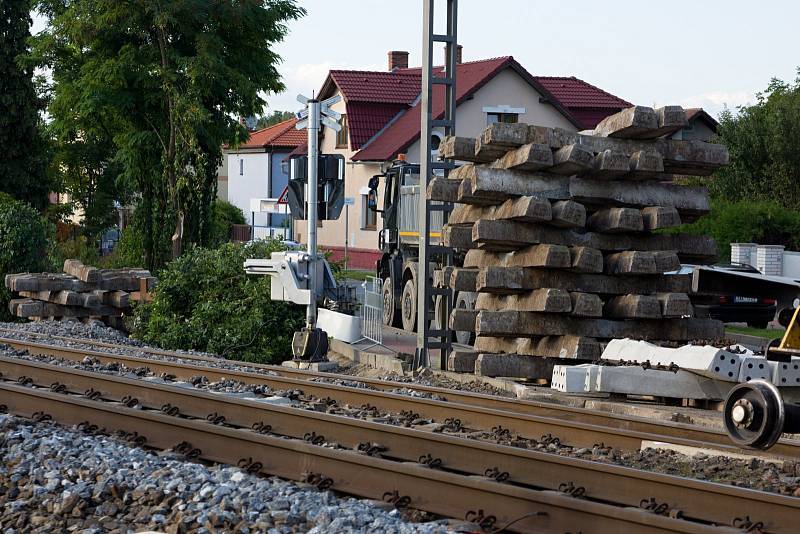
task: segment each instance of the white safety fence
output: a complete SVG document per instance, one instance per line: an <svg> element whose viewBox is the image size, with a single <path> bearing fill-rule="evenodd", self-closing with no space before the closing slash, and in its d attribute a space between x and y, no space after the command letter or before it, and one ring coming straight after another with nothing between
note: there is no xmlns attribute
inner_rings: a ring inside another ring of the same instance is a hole
<svg viewBox="0 0 800 534"><path fill-rule="evenodd" d="M381 279L374 277L369 277L361 284L364 291L364 296L361 308L361 329L362 339L371 341L377 345L382 345L382 318L383 308L381 290L382 286Z"/></svg>

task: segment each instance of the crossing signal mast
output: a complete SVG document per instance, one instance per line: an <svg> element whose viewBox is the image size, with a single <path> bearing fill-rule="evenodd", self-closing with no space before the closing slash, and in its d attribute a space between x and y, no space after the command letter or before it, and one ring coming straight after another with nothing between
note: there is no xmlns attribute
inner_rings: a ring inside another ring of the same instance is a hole
<svg viewBox="0 0 800 534"><path fill-rule="evenodd" d="M317 238L318 220L338 217L343 203L344 179L344 162L341 156L325 155L321 158L319 154L319 134L321 124L337 132L341 130L340 123L341 115L329 107L342 99L337 95L322 102L299 95L297 100L307 106L296 114L298 121L296 129L308 129L308 153L306 158L293 161L289 183L277 202L290 204L293 218L307 220L307 251L273 252L270 259L248 259L244 265L247 273L271 276L271 298L307 306L305 327L294 335L292 343L294 359L316 362L325 360L328 348L328 334L317 327L317 306L327 290L336 289L336 283L326 260L318 255ZM322 206L320 202L320 178L319 173L321 160L323 173Z"/></svg>

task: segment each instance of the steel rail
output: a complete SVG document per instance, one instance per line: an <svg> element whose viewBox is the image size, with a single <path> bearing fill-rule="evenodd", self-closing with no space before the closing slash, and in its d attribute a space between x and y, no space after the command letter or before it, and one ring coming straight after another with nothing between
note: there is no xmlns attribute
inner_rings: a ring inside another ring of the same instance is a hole
<svg viewBox="0 0 800 534"><path fill-rule="evenodd" d="M383 391L403 388L433 394L454 402L518 413L556 417L565 421L573 421L660 435L659 441L669 441L676 437L705 442L705 447L719 449L721 445L727 450L733 443L722 428L703 427L684 423L660 421L637 416L618 414L545 402L520 399L512 399L484 394L416 384L358 377L346 376L347 380L362 383ZM25 332L24 334L43 339L57 339L61 341L113 349L141 351L156 355L210 363L219 362L220 358L153 348L135 347L92 340ZM74 358L69 356L70 352L78 354L81 358L86 355L97 357L98 353L71 347L61 347L0 337L0 342L35 353ZM295 370L280 366L223 360L286 377L307 380L315 378L343 380L341 375L303 370ZM763 451L737 451L761 456L799 458L800 454L800 440L781 439L766 455ZM0 332L20 332L0 327Z"/></svg>
<svg viewBox="0 0 800 534"><path fill-rule="evenodd" d="M388 500L449 517L492 519L491 524L520 532L552 532L557 531L661 533L665 532L700 533L742 533L739 528L707 525L656 514L640 509L577 499L564 493L526 488L424 467L420 465L377 458L346 450L337 450L313 445L302 441L266 435L251 431L225 427L199 420L178 418L151 411L133 409L114 403L95 401L45 390L0 382L0 398L8 412L41 420L51 417L59 423L69 425L92 424L111 432L120 431L144 441L148 446L159 449L191 450L190 456L210 461L242 466L253 472L262 472L292 480L312 480L319 486L362 497Z"/></svg>
<svg viewBox="0 0 800 534"><path fill-rule="evenodd" d="M440 421L450 418L458 418L466 426L477 429L490 429L499 425L525 437L534 438L550 434L558 437L562 443L578 447L590 447L598 443L626 450L639 450L643 442L665 442L699 448L711 448L724 452L743 453L720 431L687 425L680 426L645 420L636 422L636 426L645 430L633 430L626 427L634 425L627 419L621 417L619 426L603 426L604 418L594 418L590 424L579 418L572 419L555 409L544 415L497 409L476 405L414 397L390 392L336 385L324 382L316 382L280 376L224 369L186 363L123 355L0 338L0 342L31 352L81 361L86 355L105 363L118 362L133 368L148 368L154 372L185 379L202 374L211 380L234 379L251 384L262 384L274 389L296 389L323 399L330 397L342 403L358 406L366 404L391 412L411 411L425 417ZM779 443L769 453L774 456L782 455L797 458L800 454L794 446Z"/></svg>
<svg viewBox="0 0 800 534"><path fill-rule="evenodd" d="M269 426L272 433L318 443L331 441L355 450L367 450L374 447L384 458L438 465L447 470L474 475L493 474L512 483L545 490L564 491L576 496L619 505L660 507L663 513L678 509L686 519L732 525L737 519L737 511L753 509L749 516L765 525L765 531L787 534L794 531L796 518L800 511L800 499L721 484L668 475L477 441L429 431L389 425L291 407L279 406L186 388L0 356L0 371L3 379L50 388L62 392L79 393L106 400L121 401L135 396L138 404L151 409L246 428Z"/></svg>

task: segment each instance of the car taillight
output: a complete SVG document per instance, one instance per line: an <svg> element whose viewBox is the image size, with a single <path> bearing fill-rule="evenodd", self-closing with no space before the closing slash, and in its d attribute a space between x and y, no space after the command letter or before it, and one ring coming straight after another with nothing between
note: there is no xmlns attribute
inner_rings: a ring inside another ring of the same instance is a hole
<svg viewBox="0 0 800 534"><path fill-rule="evenodd" d="M777 299L763 298L762 301L763 304L768 305L775 305L777 301L775 300Z"/></svg>
<svg viewBox="0 0 800 534"><path fill-rule="evenodd" d="M722 304L728 304L729 302L729 297L727 296L720 296L719 299L719 303Z"/></svg>

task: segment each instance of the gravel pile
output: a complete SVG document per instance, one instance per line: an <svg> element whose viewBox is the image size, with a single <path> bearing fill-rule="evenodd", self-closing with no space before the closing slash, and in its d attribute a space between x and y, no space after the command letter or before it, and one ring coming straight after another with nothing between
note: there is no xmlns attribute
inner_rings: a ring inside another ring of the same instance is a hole
<svg viewBox="0 0 800 534"><path fill-rule="evenodd" d="M101 323L94 322L87 324L76 321L65 320L59 321L47 320L22 323L0 323L0 327L13 329L22 334L28 332L32 333L81 338L99 341L135 346L145 346L140 342L130 338L120 331L106 326ZM1 332L0 336L17 338L17 336Z"/></svg>
<svg viewBox="0 0 800 534"><path fill-rule="evenodd" d="M422 533L447 532L446 522L409 523L395 510L358 499L338 497L334 493L296 485L282 480L251 475L238 468L190 463L171 453L156 454L129 446L111 438L86 435L74 430L50 424L37 424L7 415L0 415L0 527L4 533L37 532L127 533L150 529L168 533L253 532L286 533L363 532Z"/></svg>

